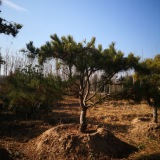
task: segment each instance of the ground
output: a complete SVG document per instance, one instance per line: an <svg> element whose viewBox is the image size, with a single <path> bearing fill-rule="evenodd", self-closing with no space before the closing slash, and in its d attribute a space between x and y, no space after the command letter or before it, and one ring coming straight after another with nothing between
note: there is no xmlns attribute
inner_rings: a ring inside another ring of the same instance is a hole
<svg viewBox="0 0 160 160"><path fill-rule="evenodd" d="M48 160L54 159L58 160L65 159L86 159L90 160L95 159L117 159L156 160L160 160L160 124L154 124L152 121L152 108L148 106L145 102L140 104L129 104L125 102L116 102L110 101L89 109L87 115L88 125L88 132L84 134L80 133L78 124L80 111L77 99L66 98L61 104L54 106L52 111L42 115L35 120L21 120L16 118L13 114L6 112L0 112L0 160L29 160L27 159L35 160L41 159Z"/></svg>

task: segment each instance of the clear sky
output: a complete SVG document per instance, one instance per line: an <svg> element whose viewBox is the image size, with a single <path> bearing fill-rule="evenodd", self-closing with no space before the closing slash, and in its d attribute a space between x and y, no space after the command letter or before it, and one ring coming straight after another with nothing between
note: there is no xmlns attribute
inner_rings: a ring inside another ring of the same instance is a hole
<svg viewBox="0 0 160 160"><path fill-rule="evenodd" d="M15 38L1 34L0 37L0 45L2 53L8 48L12 51L17 51L22 48L24 48L26 43L33 41L38 48L47 41L50 41L50 35L55 33L59 36L68 35L72 35L76 41L83 41L85 38L88 42L93 36L96 37L97 44L102 44L103 48L107 48L110 43L114 41L117 49L122 51L126 55L131 52L144 58L152 57L159 53L160 53L160 0L2 0L1 12L1 16L7 20L23 24L23 27L17 37Z"/></svg>

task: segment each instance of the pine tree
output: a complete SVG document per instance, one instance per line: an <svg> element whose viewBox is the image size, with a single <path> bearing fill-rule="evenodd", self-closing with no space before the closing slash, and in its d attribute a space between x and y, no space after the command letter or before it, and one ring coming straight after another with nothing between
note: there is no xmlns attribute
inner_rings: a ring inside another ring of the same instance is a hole
<svg viewBox="0 0 160 160"><path fill-rule="evenodd" d="M51 42L48 42L39 49L33 49L38 51L35 53L38 54L39 59L42 64L46 58L54 58L59 60L65 69L65 75L68 77L66 83L66 93L69 93L71 95L78 94L81 111L80 118L80 131L85 132L87 127L86 114L89 107L97 104L98 103L102 102L105 97L106 96L96 99L95 98L101 91L104 86L110 82L114 75L121 71L126 70L132 67L138 62L138 58L133 56L131 53L128 57L124 57L122 52L115 49L115 45L113 42L108 48L103 50L101 45L98 45L98 47L95 47L95 38L93 37L90 42L86 43L87 42L81 42L77 43L72 36L64 36L60 38L55 34L51 36ZM92 94L92 77L99 72L101 76L97 81L98 86ZM30 46L28 49L33 47ZM31 51L28 52L31 54Z"/></svg>
<svg viewBox="0 0 160 160"><path fill-rule="evenodd" d="M14 37L18 34L19 30L23 27L22 26L21 24L9 22L3 18L0 17L0 34L3 34L1 33L8 35L12 35ZM0 0L0 7L2 5L2 1Z"/></svg>

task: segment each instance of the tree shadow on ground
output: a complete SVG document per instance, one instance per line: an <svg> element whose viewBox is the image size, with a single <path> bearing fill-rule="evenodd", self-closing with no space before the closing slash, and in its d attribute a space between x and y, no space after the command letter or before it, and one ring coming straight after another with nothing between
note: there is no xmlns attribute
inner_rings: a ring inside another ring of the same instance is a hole
<svg viewBox="0 0 160 160"><path fill-rule="evenodd" d="M79 105L80 104L75 102L73 103L60 103L53 105L53 108L61 107L58 109L62 109L63 110L62 106L63 107L68 107L66 106L73 107L78 107Z"/></svg>
<svg viewBox="0 0 160 160"><path fill-rule="evenodd" d="M160 160L160 153L155 153L157 154L144 155L142 155L135 160Z"/></svg>
<svg viewBox="0 0 160 160"><path fill-rule="evenodd" d="M54 108L53 107L53 111L49 113L49 114L43 117L43 121L44 121L49 124L51 125L64 124L75 123L79 123L79 107L76 106L76 107L73 105L64 105L62 106L61 106L57 108L58 107Z"/></svg>
<svg viewBox="0 0 160 160"><path fill-rule="evenodd" d="M62 107L58 107L58 111L60 108L62 111L58 113L53 111L55 110L54 109L49 113L43 113L43 116L41 116L37 118L28 120L18 119L15 116L15 115L8 112L1 113L0 118L0 139L11 139L15 141L24 143L29 141L29 140L38 136L47 130L51 128L56 125L61 124L77 123L78 125L79 120L79 116L78 116L75 114L66 112L66 108L61 106ZM62 108L64 108L64 113L62 109ZM73 106L68 106L71 107Z"/></svg>
<svg viewBox="0 0 160 160"><path fill-rule="evenodd" d="M53 125L54 126L60 124L64 124L77 123L78 125L79 121L79 117L71 117L74 115L70 115L63 113L58 115L60 116L58 117L51 117L44 120L46 124L47 122L49 125Z"/></svg>
<svg viewBox="0 0 160 160"><path fill-rule="evenodd" d="M23 122L19 121L14 121L16 122L0 122L0 139L13 139L15 141L22 142L26 142L32 138L33 138L39 135L45 131L47 129L42 125L44 125L43 123L36 121L38 122L32 121Z"/></svg>
<svg viewBox="0 0 160 160"><path fill-rule="evenodd" d="M88 121L90 124L94 124L99 126L100 127L104 127L112 132L119 132L124 133L128 132L130 125L127 125L115 123L116 124L110 123L104 123L97 120L93 118L89 118Z"/></svg>
<svg viewBox="0 0 160 160"><path fill-rule="evenodd" d="M126 132L124 133L128 132L129 126L130 125L118 124L113 124L107 123L103 125L105 126L105 127L112 132L119 132L123 133Z"/></svg>
<svg viewBox="0 0 160 160"><path fill-rule="evenodd" d="M80 111L79 104L74 102L72 103L66 103L58 104L55 106L53 106L53 110L49 112L44 112L38 117L34 119L27 120L17 119L14 114L8 113L10 112L1 113L0 120L0 139L11 138L16 141L21 142L28 142L29 140L38 136L47 130L59 124L68 124L72 123L79 124L79 115ZM99 121L97 119L93 119L89 117L87 117L88 124L94 125L98 125L100 127L104 127L111 131L111 132L115 131L120 132L124 132L128 131L128 127L127 125L104 123L103 124ZM88 130L88 132L94 132L89 130Z"/></svg>
<svg viewBox="0 0 160 160"><path fill-rule="evenodd" d="M13 160L11 157L11 155L8 150L5 149L0 147L0 159L3 160Z"/></svg>

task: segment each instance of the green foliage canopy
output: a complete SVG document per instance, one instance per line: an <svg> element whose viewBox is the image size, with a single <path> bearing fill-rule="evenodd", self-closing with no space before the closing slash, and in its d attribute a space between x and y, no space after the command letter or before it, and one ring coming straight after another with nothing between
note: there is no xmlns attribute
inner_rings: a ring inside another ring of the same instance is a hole
<svg viewBox="0 0 160 160"><path fill-rule="evenodd" d="M102 79L101 77L102 84L97 91L97 92L106 84L107 84L116 73L127 70L136 66L139 60L139 57L135 57L132 53L127 56L129 57L124 57L124 54L120 51L115 50L115 43L111 43L107 49L103 49L101 44L96 47L95 43L96 39L94 36L89 42L83 41L78 43L74 40L72 36L63 36L60 38L55 34L51 36L51 41L47 43L39 48L35 48L33 42L27 43L28 55L34 55L38 56L40 64L43 64L47 58L55 58L59 60L62 65L67 67L67 72L65 72L69 79L74 79L78 87L78 92L81 97L82 95L83 102L86 107L86 103L90 98L90 94L91 80L92 76L98 72L101 72Z"/></svg>
<svg viewBox="0 0 160 160"><path fill-rule="evenodd" d="M142 68L144 68L144 73L143 70L138 71L139 79L141 80L143 89L144 91L144 95L148 100L149 102L149 99L153 99L154 103L154 105L159 106L160 106L160 55L156 55L153 59L150 58L145 60L145 61L141 63Z"/></svg>
<svg viewBox="0 0 160 160"><path fill-rule="evenodd" d="M124 54L120 51L115 50L115 43L111 43L108 49L103 49L101 45L96 46L95 44L96 38L94 37L88 42L85 41L77 43L72 36L63 36L60 38L55 34L51 36L51 41L47 43L39 48L35 48L33 44L30 41L31 46L27 44L28 53L31 54L37 55L40 64L43 64L47 58L54 58L61 63L61 67L59 66L61 70L65 75L67 77L66 81L69 82L67 87L67 92L75 91L79 98L80 108L81 106L80 123L81 124L80 131L85 132L87 124L86 123L86 112L89 106L92 106L98 103L102 103L102 99L94 100L94 98L102 89L106 84L111 83L113 76L119 72L124 71L136 66L139 60L139 57L136 57L132 54L128 55L128 57L124 57ZM94 93L91 93L91 89L92 83L91 83L93 76L98 73L100 73L101 77L97 83L100 84ZM72 89L74 85L76 89ZM34 49L32 52L32 47ZM33 51L37 51L36 53Z"/></svg>
<svg viewBox="0 0 160 160"><path fill-rule="evenodd" d="M19 31L22 27L22 25L21 24L9 22L3 18L0 17L0 34L3 34L1 33L8 35L13 35L11 36L15 37ZM2 1L0 0L0 7L2 5Z"/></svg>

